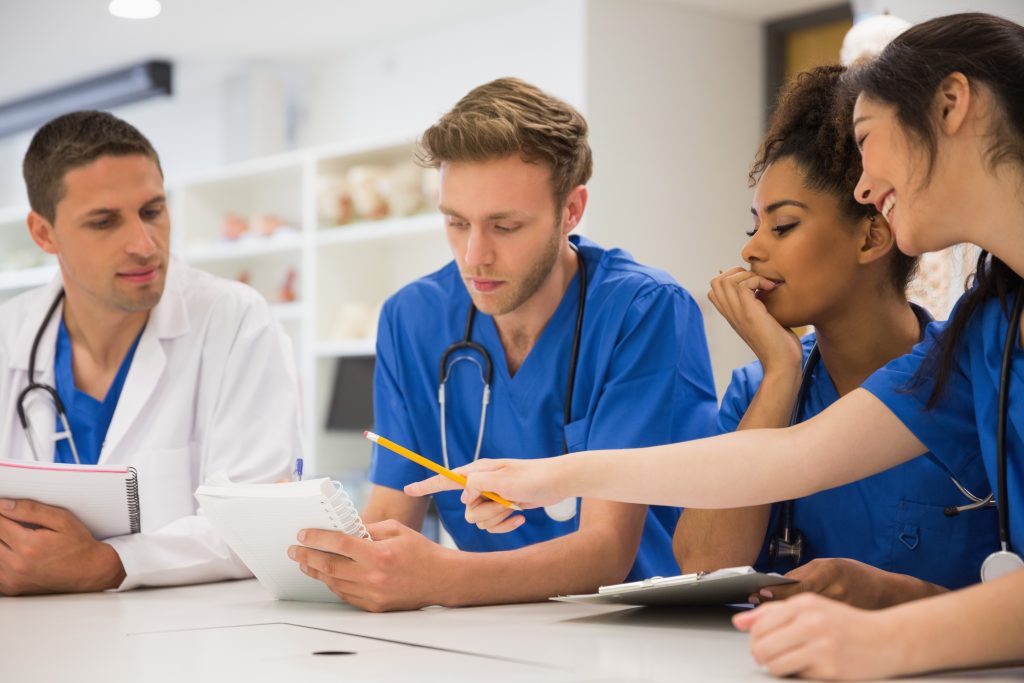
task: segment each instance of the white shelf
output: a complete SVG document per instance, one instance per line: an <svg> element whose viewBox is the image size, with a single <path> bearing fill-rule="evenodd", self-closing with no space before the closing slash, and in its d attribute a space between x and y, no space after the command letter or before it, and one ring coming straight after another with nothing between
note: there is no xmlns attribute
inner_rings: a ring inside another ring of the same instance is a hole
<svg viewBox="0 0 1024 683"><path fill-rule="evenodd" d="M12 271L0 271L0 291L6 291L31 288L43 285L51 281L56 274L58 269L56 265L50 265Z"/></svg>
<svg viewBox="0 0 1024 683"><path fill-rule="evenodd" d="M316 357L323 358L375 355L375 339L354 339L352 340L343 340L317 343L315 349Z"/></svg>
<svg viewBox="0 0 1024 683"><path fill-rule="evenodd" d="M425 233L436 231L440 233L443 229L443 218L439 213L433 212L405 217L368 221L319 230L317 234L317 243L321 246L353 243Z"/></svg>
<svg viewBox="0 0 1024 683"><path fill-rule="evenodd" d="M302 248L304 240L300 232L283 236L274 236L262 238L255 237L245 238L238 241L227 241L202 247L195 247L186 249L183 256L186 261L197 264L223 260L239 260L257 256L293 251L298 251Z"/></svg>

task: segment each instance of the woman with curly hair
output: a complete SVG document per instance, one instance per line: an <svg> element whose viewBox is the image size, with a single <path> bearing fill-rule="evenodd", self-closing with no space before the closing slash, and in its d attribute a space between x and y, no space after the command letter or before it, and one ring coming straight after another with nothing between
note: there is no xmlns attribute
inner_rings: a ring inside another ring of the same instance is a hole
<svg viewBox="0 0 1024 683"><path fill-rule="evenodd" d="M755 353L757 361L735 370L719 409L718 432L784 426L809 419L856 388L882 365L912 350L931 318L926 310L907 301L906 288L917 261L897 250L891 228L872 205L859 204L852 195L862 170L851 128L852 98L839 96L844 66L824 66L800 74L782 94L749 178L756 184L752 208L753 227L741 255L749 266L727 269L711 282L710 300ZM862 480L782 503L727 510L685 509L674 536L676 556L685 573L745 565L786 574L800 583L764 589L751 602L786 598L798 592L815 592L865 608L880 608L976 583L983 560L997 543L994 509L947 517L945 507L966 501L944 469L927 454ZM988 493L988 485L979 453L955 477L969 490ZM813 325L815 331L800 339L789 328Z"/></svg>

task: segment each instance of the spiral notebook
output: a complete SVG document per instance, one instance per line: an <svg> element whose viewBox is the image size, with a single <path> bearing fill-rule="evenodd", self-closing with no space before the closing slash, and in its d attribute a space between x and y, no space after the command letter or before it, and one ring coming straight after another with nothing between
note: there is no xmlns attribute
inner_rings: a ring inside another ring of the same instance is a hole
<svg viewBox="0 0 1024 683"><path fill-rule="evenodd" d="M298 544L297 533L306 528L334 530L371 540L369 535L347 493L340 483L326 478L273 484L233 484L200 486L194 494L213 527L262 584L279 600L341 602L324 584L302 573L298 564L287 556L287 548Z"/></svg>
<svg viewBox="0 0 1024 683"><path fill-rule="evenodd" d="M27 499L67 509L81 521L96 539L100 540L139 532L141 528L137 471L129 466L103 466L0 460L0 498L13 499Z"/></svg>

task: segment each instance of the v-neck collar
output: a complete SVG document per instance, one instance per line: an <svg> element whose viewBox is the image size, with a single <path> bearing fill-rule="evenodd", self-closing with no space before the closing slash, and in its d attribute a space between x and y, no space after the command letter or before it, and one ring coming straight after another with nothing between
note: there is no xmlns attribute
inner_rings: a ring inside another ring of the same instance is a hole
<svg viewBox="0 0 1024 683"><path fill-rule="evenodd" d="M580 272L578 269L558 306L513 377L509 372L506 354L492 316L480 313L477 319L479 334L483 344L492 356L495 374L495 384L503 387L514 400L518 408L522 408L521 402L531 401L543 386L553 381L564 388L567 376L551 377L550 366L544 362L553 352L566 356L562 376L568 373L568 355L571 351L580 286ZM554 366L559 369L563 363L559 359Z"/></svg>

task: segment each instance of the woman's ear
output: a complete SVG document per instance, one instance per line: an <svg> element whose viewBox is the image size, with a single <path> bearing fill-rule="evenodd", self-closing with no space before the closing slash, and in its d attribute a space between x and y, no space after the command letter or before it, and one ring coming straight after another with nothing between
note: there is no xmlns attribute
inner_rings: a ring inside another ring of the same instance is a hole
<svg viewBox="0 0 1024 683"><path fill-rule="evenodd" d="M858 258L858 262L865 265L885 257L896 247L895 236L888 222L879 213L867 218L861 219L861 233L863 237Z"/></svg>
<svg viewBox="0 0 1024 683"><path fill-rule="evenodd" d="M967 117L967 112L971 102L971 91L970 84L966 76L959 72L953 72L940 83L936 92L935 105L939 119L939 128L948 135L953 135L960 129Z"/></svg>

